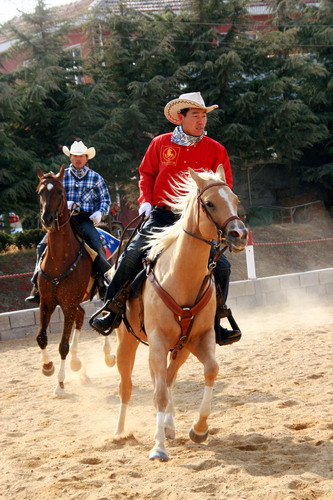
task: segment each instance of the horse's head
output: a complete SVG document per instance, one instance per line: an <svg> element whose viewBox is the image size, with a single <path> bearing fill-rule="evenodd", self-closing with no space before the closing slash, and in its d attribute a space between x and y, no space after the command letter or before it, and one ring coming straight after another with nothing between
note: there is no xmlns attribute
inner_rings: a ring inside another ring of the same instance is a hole
<svg viewBox="0 0 333 500"><path fill-rule="evenodd" d="M41 169L37 169L37 174L40 181L36 191L40 197L41 215L41 221L44 227L48 231L53 231L56 227L57 223L59 228L58 218L64 213L66 213L65 209L67 208L65 190L63 186L63 181L65 168L63 165L57 175L51 172L45 174Z"/></svg>
<svg viewBox="0 0 333 500"><path fill-rule="evenodd" d="M196 183L198 188L198 193L197 197L198 203L198 221L200 231L208 237L216 238L216 230L218 235L218 239L223 245L227 245L231 251L238 252L244 250L247 244L248 231L243 222L238 216L237 209L239 203L239 199L228 186L226 182L223 166L219 165L216 174L198 173L191 169L189 169L191 176ZM206 216L200 218L200 214Z"/></svg>

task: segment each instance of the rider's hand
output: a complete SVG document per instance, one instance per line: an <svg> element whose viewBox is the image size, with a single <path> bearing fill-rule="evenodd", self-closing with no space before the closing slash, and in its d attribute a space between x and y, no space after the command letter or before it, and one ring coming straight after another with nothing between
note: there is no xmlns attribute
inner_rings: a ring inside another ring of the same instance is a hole
<svg viewBox="0 0 333 500"><path fill-rule="evenodd" d="M75 202L73 201L67 201L67 206L68 210L71 210Z"/></svg>
<svg viewBox="0 0 333 500"><path fill-rule="evenodd" d="M102 216L102 213L99 211L94 212L90 217L89 217L91 221L95 224L99 224L101 220Z"/></svg>
<svg viewBox="0 0 333 500"><path fill-rule="evenodd" d="M144 202L139 208L139 215L142 215L144 213L146 217L149 217L152 207L152 205L148 202Z"/></svg>

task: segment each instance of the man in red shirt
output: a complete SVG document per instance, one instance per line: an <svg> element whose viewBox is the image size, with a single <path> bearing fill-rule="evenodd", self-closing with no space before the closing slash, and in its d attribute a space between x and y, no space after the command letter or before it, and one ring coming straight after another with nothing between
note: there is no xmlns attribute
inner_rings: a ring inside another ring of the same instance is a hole
<svg viewBox="0 0 333 500"><path fill-rule="evenodd" d="M227 183L232 189L232 175L229 158L226 149L220 143L206 136L205 128L207 121L207 114L218 107L218 105L206 106L200 92L184 94L168 103L164 109L164 114L169 121L177 125L173 132L160 135L152 140L139 167L140 178L139 183L140 195L138 200L140 205L139 214L145 214L148 218L143 227L130 244L123 254L114 277L108 287L105 299L109 313L101 319L95 318L90 325L100 333L105 334L105 330L115 329L121 322L126 300L121 292L124 286L131 282L142 268L142 259L145 252L144 248L147 243L146 235L157 227L163 227L171 225L176 221L178 216L171 211L168 202L174 193L173 184L178 177L188 172L189 167L195 170L211 170L215 172L219 164L223 164ZM225 301L227 296L229 283L230 265L226 257L222 255L217 263L215 276L222 289ZM217 334L217 341L220 345L229 344L240 339L240 332L236 330L227 330L220 326L220 316L215 320L215 327Z"/></svg>

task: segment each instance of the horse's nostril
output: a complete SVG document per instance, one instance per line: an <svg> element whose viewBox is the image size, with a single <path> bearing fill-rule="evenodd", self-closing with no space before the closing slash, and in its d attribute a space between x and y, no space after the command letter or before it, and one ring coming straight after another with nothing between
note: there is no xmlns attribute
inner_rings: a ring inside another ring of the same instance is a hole
<svg viewBox="0 0 333 500"><path fill-rule="evenodd" d="M41 217L42 223L43 225L47 227L51 227L54 222L55 219L54 216L53 216L49 214L43 214L45 215Z"/></svg>

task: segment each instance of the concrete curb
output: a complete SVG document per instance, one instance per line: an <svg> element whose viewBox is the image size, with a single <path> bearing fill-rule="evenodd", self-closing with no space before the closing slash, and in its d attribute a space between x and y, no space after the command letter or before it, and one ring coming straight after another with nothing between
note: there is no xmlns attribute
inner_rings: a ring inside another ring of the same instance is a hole
<svg viewBox="0 0 333 500"><path fill-rule="evenodd" d="M308 300L312 298L319 298L333 295L333 267L314 271L261 278L251 280L231 282L228 300L228 305L236 315L238 311L251 309L258 307L280 305L290 302L296 302ZM36 336L39 323L39 308L22 310L0 314L0 341L23 338L30 336ZM62 331L63 315L59 307L57 307L51 318L48 333L58 333ZM84 328L91 329L87 320L103 305L99 299L82 304L86 312Z"/></svg>

